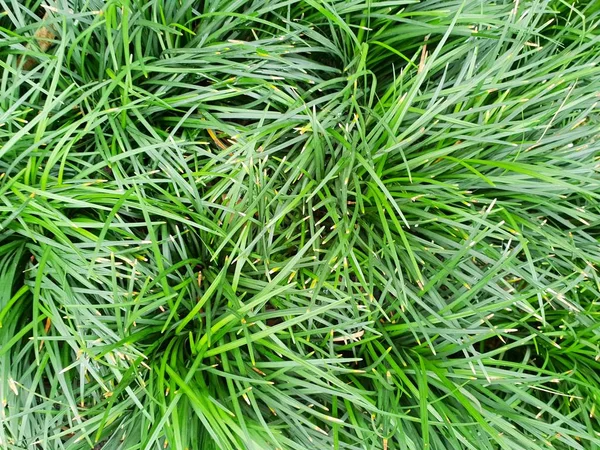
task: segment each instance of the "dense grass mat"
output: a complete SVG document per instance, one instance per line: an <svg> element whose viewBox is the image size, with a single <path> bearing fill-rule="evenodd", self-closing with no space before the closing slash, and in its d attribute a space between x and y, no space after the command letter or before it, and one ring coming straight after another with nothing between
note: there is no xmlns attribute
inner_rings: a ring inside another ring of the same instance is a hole
<svg viewBox="0 0 600 450"><path fill-rule="evenodd" d="M600 206L600 1L561 0L205 0L56 0L0 0L0 447L8 449L285 449L484 450L599 449L600 338Z"/></svg>

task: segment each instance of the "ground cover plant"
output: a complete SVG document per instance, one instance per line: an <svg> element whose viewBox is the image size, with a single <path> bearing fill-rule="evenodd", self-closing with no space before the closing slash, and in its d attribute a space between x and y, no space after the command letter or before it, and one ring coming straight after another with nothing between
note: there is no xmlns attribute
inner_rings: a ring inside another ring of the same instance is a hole
<svg viewBox="0 0 600 450"><path fill-rule="evenodd" d="M600 449L599 245L600 227L600 3L596 0L56 0L0 0L0 449L528 449Z"/></svg>

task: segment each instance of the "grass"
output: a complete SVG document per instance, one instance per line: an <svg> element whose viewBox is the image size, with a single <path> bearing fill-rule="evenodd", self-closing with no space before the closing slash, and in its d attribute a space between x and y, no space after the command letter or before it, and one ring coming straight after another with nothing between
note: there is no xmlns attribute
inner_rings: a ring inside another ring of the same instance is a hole
<svg viewBox="0 0 600 450"><path fill-rule="evenodd" d="M600 2L585 0L205 0L56 0L0 0L0 437L2 449L416 449L600 449L600 278L597 267L600 262Z"/></svg>

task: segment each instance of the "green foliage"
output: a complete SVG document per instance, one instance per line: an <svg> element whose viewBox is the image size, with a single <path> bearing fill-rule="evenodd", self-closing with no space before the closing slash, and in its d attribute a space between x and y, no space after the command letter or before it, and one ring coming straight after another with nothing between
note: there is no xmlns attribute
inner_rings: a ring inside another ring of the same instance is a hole
<svg viewBox="0 0 600 450"><path fill-rule="evenodd" d="M600 369L600 244L600 10L598 1L552 0L55 0L0 0L0 431L0 447L8 449L410 449L600 449ZM52 45L41 45L40 29Z"/></svg>

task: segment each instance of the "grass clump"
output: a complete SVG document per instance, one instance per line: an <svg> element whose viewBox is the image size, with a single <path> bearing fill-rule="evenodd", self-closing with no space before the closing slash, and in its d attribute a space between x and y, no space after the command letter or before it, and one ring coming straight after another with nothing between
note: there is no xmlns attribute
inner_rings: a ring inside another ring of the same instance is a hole
<svg viewBox="0 0 600 450"><path fill-rule="evenodd" d="M600 2L566 0L399 0L232 0L0 1L0 353L1 447L9 449L474 449L600 449L599 309L600 163Z"/></svg>

